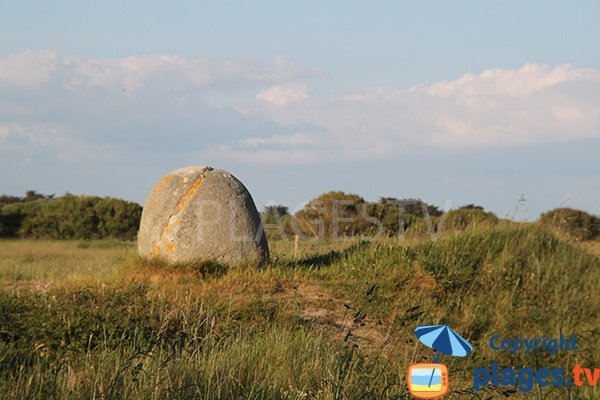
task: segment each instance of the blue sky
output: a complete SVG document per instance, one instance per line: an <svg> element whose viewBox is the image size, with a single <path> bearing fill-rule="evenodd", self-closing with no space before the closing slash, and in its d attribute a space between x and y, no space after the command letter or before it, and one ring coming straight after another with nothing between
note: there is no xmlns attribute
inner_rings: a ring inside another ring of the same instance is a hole
<svg viewBox="0 0 600 400"><path fill-rule="evenodd" d="M282 203L293 209L324 191L335 189L358 193L372 201L381 196L418 197L441 206L478 203L502 216L515 214L518 219L535 219L539 213L564 204L600 214L600 23L600 3L593 1L565 2L540 1L282 2L150 2L0 1L0 170L0 193L20 194L29 189L61 194L65 192L108 195L142 202L154 182L167 171L191 164L205 164L227 169L247 184L259 207L268 202ZM515 211L515 205L523 193L527 201Z"/></svg>

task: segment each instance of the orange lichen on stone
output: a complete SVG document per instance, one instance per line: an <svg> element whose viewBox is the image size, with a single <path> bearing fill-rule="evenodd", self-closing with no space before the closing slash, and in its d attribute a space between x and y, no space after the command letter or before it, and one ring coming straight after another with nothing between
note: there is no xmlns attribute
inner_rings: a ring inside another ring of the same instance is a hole
<svg viewBox="0 0 600 400"><path fill-rule="evenodd" d="M161 247L159 243L158 243L154 245L153 250L153 256L159 256L161 252Z"/></svg>
<svg viewBox="0 0 600 400"><path fill-rule="evenodd" d="M203 180L202 178L197 178L191 186L186 192L180 199L176 206L177 211L181 211L186 206L197 191L201 184L202 184Z"/></svg>
<svg viewBox="0 0 600 400"><path fill-rule="evenodd" d="M167 251L167 252L171 252L174 248L176 246L172 246L169 244L164 245L165 241L165 237L167 237L168 238L171 234L172 228L171 223L167 223L163 229L159 237L159 241L157 245L155 246L159 248L159 253L160 251L160 245L163 245ZM156 257L160 254L155 254ZM171 243L173 242L168 242Z"/></svg>
<svg viewBox="0 0 600 400"><path fill-rule="evenodd" d="M176 243L175 242L171 242L166 245L166 251L170 253L171 252L175 249L176 245Z"/></svg>

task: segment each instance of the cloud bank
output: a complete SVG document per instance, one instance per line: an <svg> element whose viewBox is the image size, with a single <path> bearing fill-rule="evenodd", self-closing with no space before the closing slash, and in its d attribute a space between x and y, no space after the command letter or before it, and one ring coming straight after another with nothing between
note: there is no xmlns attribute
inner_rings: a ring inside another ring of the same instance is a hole
<svg viewBox="0 0 600 400"><path fill-rule="evenodd" d="M18 54L12 55L0 60L0 86L9 86L21 88L35 88L52 82L71 90L79 90L87 88L98 88L112 90L127 90L135 92L140 89L159 86L163 90L180 90L184 91L196 88L238 85L242 86L260 83L274 83L302 77L322 76L322 71L303 68L292 63L284 57L278 57L269 65L240 61L215 61L206 57L188 58L172 55L133 56L115 59L89 59L73 56L65 56L52 49L36 51L29 50Z"/></svg>
<svg viewBox="0 0 600 400"><path fill-rule="evenodd" d="M139 155L194 151L194 158L254 164L303 164L345 160L377 160L398 157L415 150L487 149L572 141L600 137L600 70L564 65L555 66L528 64L516 69L488 69L476 74L466 74L454 80L433 82L406 88L378 87L340 94L318 94L318 83L328 75L321 70L299 66L280 56L267 64L245 61L219 61L204 57L191 58L172 55L135 56L113 59L95 59L63 55L54 50L27 51L0 59L0 150L33 158L37 149L55 155L56 159L66 162L113 159L133 153Z"/></svg>
<svg viewBox="0 0 600 400"><path fill-rule="evenodd" d="M368 159L399 156L416 148L465 149L491 148L570 141L587 138L600 138L600 69L579 69L570 65L551 66L535 64L527 64L517 70L492 69L476 74L467 74L453 81L443 81L419 85L404 89L389 87L371 88L337 97L311 98L303 97L301 102L278 102L278 107L269 107L263 104L249 104L241 109L244 113L267 119L287 128L297 127L298 133L291 133L287 138L279 136L250 138L227 148L233 156L257 163L283 162L301 162L307 147L324 151L323 157L306 157L307 162L329 159ZM258 98L264 100L264 93L280 93L279 87L259 93ZM273 142L280 145L278 149L273 149ZM298 135L305 139L299 142Z"/></svg>
<svg viewBox="0 0 600 400"><path fill-rule="evenodd" d="M299 66L280 56L268 63L235 60L219 61L205 57L189 58L173 55L132 56L114 59L96 59L65 55L51 49L34 51L26 51L0 59L0 152L8 152L33 160L41 153L63 162L82 162L86 160L113 159L118 156L140 158L162 152L194 152L201 159L201 151L212 147L217 148L221 141L244 138L249 132L268 131L269 123L243 115L227 104L240 99L253 99L257 91L298 79L313 79L325 76L322 71ZM270 100L276 103L297 101L302 94L284 93L295 86L282 86L283 93L271 93Z"/></svg>

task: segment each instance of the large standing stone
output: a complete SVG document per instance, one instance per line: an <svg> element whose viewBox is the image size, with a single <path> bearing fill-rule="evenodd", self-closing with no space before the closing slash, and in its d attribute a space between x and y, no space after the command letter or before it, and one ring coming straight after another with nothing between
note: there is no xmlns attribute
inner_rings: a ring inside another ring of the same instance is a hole
<svg viewBox="0 0 600 400"><path fill-rule="evenodd" d="M154 187L147 197L143 209L138 237L138 250L141 257L162 259L172 263L183 263L213 261L229 265L244 263L264 264L269 258L268 246L259 215L249 192L240 181L226 171L202 166L192 166L173 171L164 176Z"/></svg>

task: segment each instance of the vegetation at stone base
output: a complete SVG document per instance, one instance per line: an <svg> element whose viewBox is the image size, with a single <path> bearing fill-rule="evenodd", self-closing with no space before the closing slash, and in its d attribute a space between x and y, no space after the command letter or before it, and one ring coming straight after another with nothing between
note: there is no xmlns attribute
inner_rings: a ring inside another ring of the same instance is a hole
<svg viewBox="0 0 600 400"><path fill-rule="evenodd" d="M55 239L88 239L111 238L126 240L133 240L137 232L141 215L141 206L135 203L113 198L105 197L65 195L61 197L48 196L39 194L34 191L28 191L24 198L19 198L12 196L0 196L0 204L5 204L0 207L0 237L38 238Z"/></svg>
<svg viewBox="0 0 600 400"><path fill-rule="evenodd" d="M576 362L587 368L600 367L600 242L579 243L554 232L541 223L500 223L488 226L481 225L441 236L438 240L385 238L373 242L309 241L300 244L307 248L298 259L289 256L292 243L281 241L272 247L273 260L265 269L237 268L203 279L192 269L166 269L137 259L134 247L92 246L85 248L77 241L0 241L0 398L23 399L242 399L409 399L404 380L407 364L430 361L433 353L414 338L415 325L445 322L466 337L476 348L468 358L441 357L450 370L451 390L446 399L598 399L598 388L584 386L571 389L535 386L530 393L521 393L514 387L487 387L476 393L472 392L474 367L491 367L491 363L518 368L562 367L569 372ZM488 341L493 334L520 338L557 337L561 334L578 336L578 351L553 354L541 351L525 354L491 350Z"/></svg>

